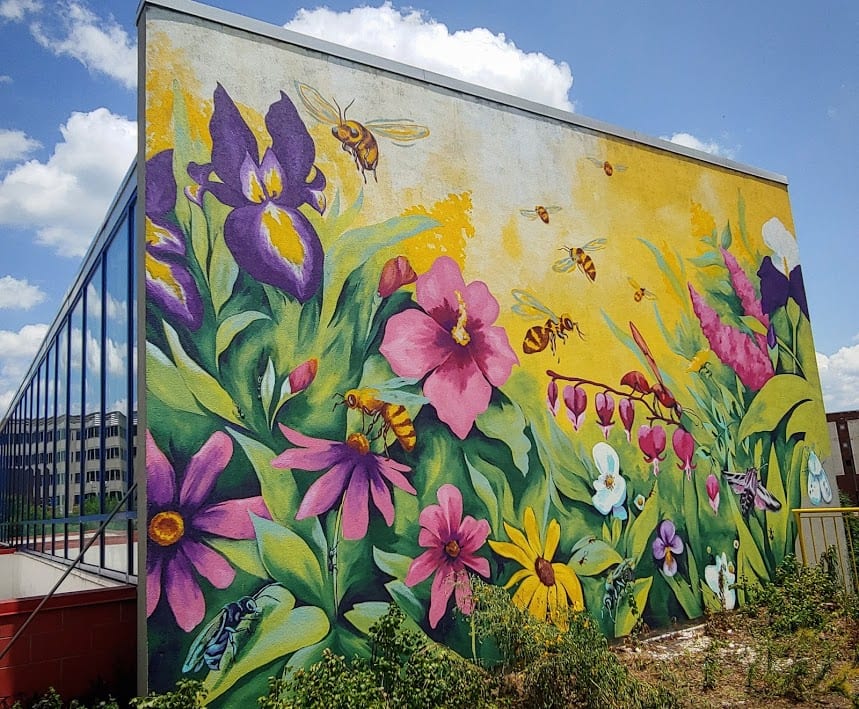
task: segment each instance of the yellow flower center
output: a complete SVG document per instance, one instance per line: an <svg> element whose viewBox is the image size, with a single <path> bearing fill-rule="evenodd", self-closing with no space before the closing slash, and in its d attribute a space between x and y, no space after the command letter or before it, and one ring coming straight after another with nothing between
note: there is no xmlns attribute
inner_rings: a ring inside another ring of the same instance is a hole
<svg viewBox="0 0 859 709"><path fill-rule="evenodd" d="M449 540L444 546L444 550L446 554L450 557L454 559L458 557L461 550L460 546L456 540Z"/></svg>
<svg viewBox="0 0 859 709"><path fill-rule="evenodd" d="M536 574L542 584L548 587L554 586L556 582L554 570L550 562L540 556L536 560L534 565Z"/></svg>
<svg viewBox="0 0 859 709"><path fill-rule="evenodd" d="M184 534L184 521L180 514L174 511L165 511L157 514L151 519L148 529L148 534L151 540L157 544L164 547L172 545L179 541Z"/></svg>
<svg viewBox="0 0 859 709"><path fill-rule="evenodd" d="M613 475L606 475L604 482L606 489L613 490L614 484L615 484L615 480Z"/></svg>
<svg viewBox="0 0 859 709"><path fill-rule="evenodd" d="M455 293L458 303L458 315L456 323L451 332L454 341L461 346L465 346L469 344L471 338L466 329L467 321L467 316L465 304L462 294L458 289Z"/></svg>
<svg viewBox="0 0 859 709"><path fill-rule="evenodd" d="M370 446L368 439L363 433L350 433L346 440L346 444L362 454L366 454L369 452Z"/></svg>
<svg viewBox="0 0 859 709"><path fill-rule="evenodd" d="M670 567L672 563L673 557L672 551L666 547L665 552L664 563L664 567Z"/></svg>

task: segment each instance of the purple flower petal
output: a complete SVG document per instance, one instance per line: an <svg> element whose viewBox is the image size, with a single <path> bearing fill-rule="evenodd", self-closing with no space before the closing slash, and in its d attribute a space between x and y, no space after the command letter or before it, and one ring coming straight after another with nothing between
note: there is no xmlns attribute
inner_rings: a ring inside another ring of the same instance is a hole
<svg viewBox="0 0 859 709"><path fill-rule="evenodd" d="M155 442L148 428L146 434L146 463L147 485L147 496L149 508L162 509L175 501L175 474L172 466Z"/></svg>
<svg viewBox="0 0 859 709"><path fill-rule="evenodd" d="M191 563L179 547L173 559L164 568L162 574L167 600L179 627L188 633L201 622L205 615L205 601L201 590L194 576Z"/></svg>
<svg viewBox="0 0 859 709"><path fill-rule="evenodd" d="M378 473L369 473L369 481L370 491L374 505L382 515L386 523L389 527L393 524L394 516L394 509L390 491Z"/></svg>
<svg viewBox="0 0 859 709"><path fill-rule="evenodd" d="M145 255L146 273L146 291L147 299L152 301L170 317L180 322L192 332L200 328L203 318L203 304L195 281L185 265L178 260L156 257L156 253L150 250ZM163 249L159 255L164 255Z"/></svg>
<svg viewBox="0 0 859 709"><path fill-rule="evenodd" d="M447 530L440 530L441 536L450 539L453 534L458 532L462 521L463 506L461 493L457 487L448 483L439 487L436 494L442 514L447 526Z"/></svg>
<svg viewBox="0 0 859 709"><path fill-rule="evenodd" d="M454 589L455 583L455 574L453 569L446 565L439 568L433 580L431 588L431 595L429 615L429 620L431 628L435 628L446 612L449 599Z"/></svg>
<svg viewBox="0 0 859 709"><path fill-rule="evenodd" d="M491 293L486 283L479 281L474 281L465 287L463 295L471 327L478 330L492 325L500 314L500 307L497 300Z"/></svg>
<svg viewBox="0 0 859 709"><path fill-rule="evenodd" d="M351 540L361 539L365 537L368 529L369 521L369 483L367 471L359 465L353 472L343 499L343 516L342 525L344 538Z"/></svg>
<svg viewBox="0 0 859 709"><path fill-rule="evenodd" d="M198 510L190 521L192 527L201 532L236 540L255 538L255 532L250 514L270 520L270 514L262 497L255 497L229 500Z"/></svg>
<svg viewBox="0 0 859 709"><path fill-rule="evenodd" d="M164 556L158 552L151 544L147 554L146 590L147 596L147 617L151 616L157 607L161 595L162 575Z"/></svg>
<svg viewBox="0 0 859 709"><path fill-rule="evenodd" d="M286 194L287 206L297 207L308 200L303 193L308 189L305 185L314 166L315 156L315 145L300 116L294 105L285 93L281 92L281 99L270 106L265 118L266 127L272 139L272 150L282 167L285 177L284 183L288 186L296 186L294 195ZM313 184L314 191L321 191L325 184L323 176L321 185L318 181Z"/></svg>
<svg viewBox="0 0 859 709"><path fill-rule="evenodd" d="M472 554L484 544L490 532L489 522L486 519L476 520L470 515L466 516L459 528L457 535L461 550L461 554L468 555Z"/></svg>
<svg viewBox="0 0 859 709"><path fill-rule="evenodd" d="M403 377L420 378L445 362L450 355L448 342L452 342L451 336L439 324L426 314L415 309L411 309L391 316L387 321L380 351L396 374Z"/></svg>
<svg viewBox="0 0 859 709"><path fill-rule="evenodd" d="M296 515L296 520L301 520L311 516L322 514L333 508L339 501L345 491L354 467L354 463L350 461L343 461L334 466L326 473L315 481L310 487L303 498Z"/></svg>
<svg viewBox="0 0 859 709"><path fill-rule="evenodd" d="M232 457L233 449L232 439L225 433L221 431L215 431L191 459L186 469L179 495L179 503L181 507L195 509L199 507L212 490L218 477L226 467Z"/></svg>
<svg viewBox="0 0 859 709"><path fill-rule="evenodd" d="M501 386L506 382L512 371L513 366L519 364L519 359L510 345L506 331L501 326L486 326L481 329L475 329L472 333L472 342L468 349L475 362L487 380L494 386Z"/></svg>
<svg viewBox="0 0 859 709"><path fill-rule="evenodd" d="M411 494L415 494L417 492L410 482L403 476L401 471L406 472L410 472L410 468L391 459L378 456L374 456L376 465L380 474L390 481L394 485Z"/></svg>
<svg viewBox="0 0 859 709"><path fill-rule="evenodd" d="M427 579L434 571L442 566L447 560L447 555L438 547L426 551L412 561L409 567L404 583L408 586L413 586Z"/></svg>
<svg viewBox="0 0 859 709"><path fill-rule="evenodd" d="M208 127L212 138L212 167L224 184L236 186L240 184L239 170L246 155L258 156L258 145L253 133L242 117L233 101L219 82L214 92L214 110Z"/></svg>
<svg viewBox="0 0 859 709"><path fill-rule="evenodd" d="M158 219L172 211L175 205L177 190L177 184L173 172L173 149L161 151L145 162L145 211L147 216Z"/></svg>
<svg viewBox="0 0 859 709"><path fill-rule="evenodd" d="M471 568L484 577L488 577L490 573L489 563L487 559L470 555L461 554L459 558L463 564Z"/></svg>
<svg viewBox="0 0 859 709"><path fill-rule="evenodd" d="M223 556L206 545L186 537L181 540L180 552L185 554L197 572L217 588L222 589L228 588L235 578L235 570Z"/></svg>
<svg viewBox="0 0 859 709"><path fill-rule="evenodd" d="M451 357L431 373L424 384L424 394L436 410L439 419L448 425L453 433L464 440L470 431L478 415L487 410L491 396L492 388L473 361L463 363Z"/></svg>
<svg viewBox="0 0 859 709"><path fill-rule="evenodd" d="M458 303L454 292L465 293L466 289L462 274L457 263L449 257L443 256L436 259L429 271L419 276L416 283L416 300L423 310L444 327L449 319L455 323Z"/></svg>

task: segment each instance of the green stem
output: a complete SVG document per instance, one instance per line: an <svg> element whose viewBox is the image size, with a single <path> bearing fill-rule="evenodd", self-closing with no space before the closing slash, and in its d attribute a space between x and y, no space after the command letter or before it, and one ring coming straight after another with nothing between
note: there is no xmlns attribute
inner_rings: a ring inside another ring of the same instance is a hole
<svg viewBox="0 0 859 709"><path fill-rule="evenodd" d="M335 522L334 537L334 544L328 548L328 567L332 577L332 583L334 607L335 613L340 603L338 578L339 574L337 562L338 547L341 539L341 534L343 507L342 500L337 513Z"/></svg>

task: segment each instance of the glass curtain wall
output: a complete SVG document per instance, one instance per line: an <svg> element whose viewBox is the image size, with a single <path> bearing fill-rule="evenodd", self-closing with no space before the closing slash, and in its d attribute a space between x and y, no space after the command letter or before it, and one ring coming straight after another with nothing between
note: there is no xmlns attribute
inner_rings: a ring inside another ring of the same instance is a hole
<svg viewBox="0 0 859 709"><path fill-rule="evenodd" d="M96 246L85 259L83 269L17 395L0 422L0 542L72 562L95 534L98 536L85 554L83 566L125 578L136 575L136 504L133 496L123 504L103 532L97 531L123 500L133 481L133 459L137 444L135 290L133 261L135 197L133 172L128 178L103 233L97 237Z"/></svg>

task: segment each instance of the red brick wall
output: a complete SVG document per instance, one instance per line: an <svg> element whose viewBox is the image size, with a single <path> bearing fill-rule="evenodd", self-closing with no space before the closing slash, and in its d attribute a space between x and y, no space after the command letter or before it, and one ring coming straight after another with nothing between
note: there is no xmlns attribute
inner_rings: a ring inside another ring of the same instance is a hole
<svg viewBox="0 0 859 709"><path fill-rule="evenodd" d="M66 700L84 695L96 687L106 687L116 695L133 695L136 688L136 586L124 586L56 595L46 604L9 652L0 662L0 698L22 698L43 692L52 685ZM25 599L0 601L0 652L7 646L12 637L41 599Z"/></svg>

